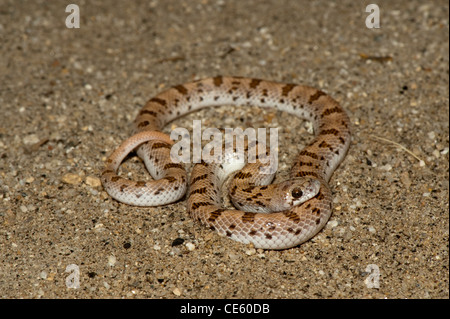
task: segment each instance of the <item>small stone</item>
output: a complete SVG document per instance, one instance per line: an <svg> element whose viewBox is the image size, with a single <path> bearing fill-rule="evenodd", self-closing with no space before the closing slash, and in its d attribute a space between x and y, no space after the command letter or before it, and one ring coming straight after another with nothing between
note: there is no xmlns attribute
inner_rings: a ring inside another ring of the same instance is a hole
<svg viewBox="0 0 450 319"><path fill-rule="evenodd" d="M35 180L34 177L31 176L31 177L26 178L25 181L27 184L30 184Z"/></svg>
<svg viewBox="0 0 450 319"><path fill-rule="evenodd" d="M61 180L65 183L68 184L74 185L78 185L82 180L81 176L72 173L68 173L63 176Z"/></svg>
<svg viewBox="0 0 450 319"><path fill-rule="evenodd" d="M36 134L32 134L25 136L22 141L26 145L30 145L38 143L40 139L39 138Z"/></svg>
<svg viewBox="0 0 450 319"><path fill-rule="evenodd" d="M331 228L335 228L338 224L338 221L337 220L333 220L328 223L328 224Z"/></svg>
<svg viewBox="0 0 450 319"><path fill-rule="evenodd" d="M185 244L188 250L191 251L195 250L196 246L195 248L195 245L192 243L189 242Z"/></svg>
<svg viewBox="0 0 450 319"><path fill-rule="evenodd" d="M93 187L100 187L101 185L101 180L97 177L91 176L87 176L85 180L85 183L90 186Z"/></svg>
<svg viewBox="0 0 450 319"><path fill-rule="evenodd" d="M181 290L179 288L175 288L172 292L177 296L181 296Z"/></svg>
<svg viewBox="0 0 450 319"><path fill-rule="evenodd" d="M184 243L184 239L180 238L176 238L175 241L174 239L171 245L173 247L180 245Z"/></svg>
<svg viewBox="0 0 450 319"><path fill-rule="evenodd" d="M113 266L116 264L117 260L115 256L112 255L108 257L108 265L112 267Z"/></svg>
<svg viewBox="0 0 450 319"><path fill-rule="evenodd" d="M46 279L46 280L50 281L54 280L54 278L56 274L56 273L51 272L50 275L49 273Z"/></svg>
<svg viewBox="0 0 450 319"><path fill-rule="evenodd" d="M254 255L256 253L256 249L255 248L251 248L247 250L244 252L248 255Z"/></svg>
<svg viewBox="0 0 450 319"><path fill-rule="evenodd" d="M98 223L94 225L94 229L102 229L104 225L102 223Z"/></svg>

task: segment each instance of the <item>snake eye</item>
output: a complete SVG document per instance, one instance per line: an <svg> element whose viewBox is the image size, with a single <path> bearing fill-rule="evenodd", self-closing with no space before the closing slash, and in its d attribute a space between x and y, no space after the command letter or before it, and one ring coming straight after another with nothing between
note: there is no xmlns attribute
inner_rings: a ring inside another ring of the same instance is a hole
<svg viewBox="0 0 450 319"><path fill-rule="evenodd" d="M291 193L294 198L300 198L303 194L302 190L299 188L294 188Z"/></svg>

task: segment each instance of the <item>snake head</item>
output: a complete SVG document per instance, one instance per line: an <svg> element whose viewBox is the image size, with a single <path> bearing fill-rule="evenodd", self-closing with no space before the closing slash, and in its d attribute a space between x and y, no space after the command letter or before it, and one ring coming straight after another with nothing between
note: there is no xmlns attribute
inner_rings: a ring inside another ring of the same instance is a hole
<svg viewBox="0 0 450 319"><path fill-rule="evenodd" d="M302 177L300 178L292 179L281 183L279 189L282 194L280 194L283 199L282 204L286 210L294 206L297 206L303 203L316 196L319 192L321 185L320 181L318 179L311 177Z"/></svg>

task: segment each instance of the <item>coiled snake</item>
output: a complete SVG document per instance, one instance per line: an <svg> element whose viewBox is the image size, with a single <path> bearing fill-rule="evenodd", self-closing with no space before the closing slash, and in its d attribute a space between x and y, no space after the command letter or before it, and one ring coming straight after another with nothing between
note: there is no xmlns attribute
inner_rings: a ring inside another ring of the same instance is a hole
<svg viewBox="0 0 450 319"><path fill-rule="evenodd" d="M106 166L101 175L102 184L110 196L121 202L141 206L155 206L175 202L185 195L187 187L187 175L182 164L171 162L170 151L173 142L168 135L160 132L167 123L190 112L206 107L224 105L245 105L274 108L311 121L314 125L315 139L299 153L292 167L289 180L276 185L266 185L271 179L257 174L258 164L249 164L236 174L230 190L233 202L238 209L225 209L222 203L221 185L228 170L225 165L202 162L194 166L190 179L187 206L191 217L222 235L243 243L252 243L256 248L273 249L284 249L298 245L311 238L325 226L332 212L332 195L328 182L333 172L345 157L351 141L348 116L337 102L320 90L300 85L272 82L259 79L217 76L173 87L150 99L137 116L134 126L134 135L125 141L106 161ZM123 159L136 148L154 180L150 181L131 181L117 175L117 170Z"/></svg>

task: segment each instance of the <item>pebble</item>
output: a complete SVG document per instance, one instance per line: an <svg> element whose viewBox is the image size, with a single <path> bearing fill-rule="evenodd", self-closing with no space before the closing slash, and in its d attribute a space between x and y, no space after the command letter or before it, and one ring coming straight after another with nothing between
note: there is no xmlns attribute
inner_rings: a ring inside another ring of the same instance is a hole
<svg viewBox="0 0 450 319"><path fill-rule="evenodd" d="M36 134L31 134L26 136L25 136L22 141L25 145L30 145L38 143L40 139L39 138Z"/></svg>
<svg viewBox="0 0 450 319"><path fill-rule="evenodd" d="M117 260L115 256L113 255L112 255L108 257L108 265L112 267L113 266L116 264Z"/></svg>
<svg viewBox="0 0 450 319"><path fill-rule="evenodd" d="M87 176L85 180L85 183L90 186L93 187L100 187L101 185L101 180L97 177L91 176Z"/></svg>
<svg viewBox="0 0 450 319"><path fill-rule="evenodd" d="M251 248L247 250L244 252L248 255L254 255L256 253L256 249L255 248Z"/></svg>
<svg viewBox="0 0 450 319"><path fill-rule="evenodd" d="M27 184L30 184L35 180L34 177L31 176L31 177L26 178L25 181Z"/></svg>
<svg viewBox="0 0 450 319"><path fill-rule="evenodd" d="M385 164L387 165L380 166L379 168L386 171L390 171L392 168L393 167L389 164Z"/></svg>
<svg viewBox="0 0 450 319"><path fill-rule="evenodd" d="M338 224L338 221L337 220L333 220L328 223L328 224L331 228L335 228Z"/></svg>
<svg viewBox="0 0 450 319"><path fill-rule="evenodd" d="M79 175L71 173L68 173L64 175L61 180L63 180L61 181L67 184L76 185L78 185L80 182L81 184L82 179Z"/></svg>
<svg viewBox="0 0 450 319"><path fill-rule="evenodd" d="M172 292L177 296L181 296L181 290L179 288L175 288Z"/></svg>
<svg viewBox="0 0 450 319"><path fill-rule="evenodd" d="M185 244L188 250L191 251L195 250L196 246L195 248L195 245L192 243L189 242Z"/></svg>

